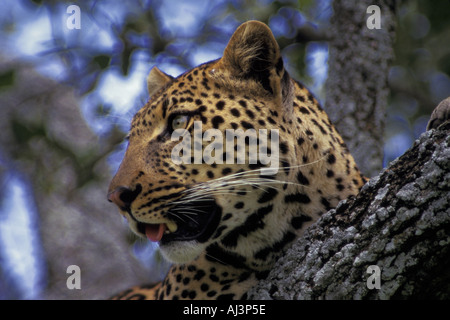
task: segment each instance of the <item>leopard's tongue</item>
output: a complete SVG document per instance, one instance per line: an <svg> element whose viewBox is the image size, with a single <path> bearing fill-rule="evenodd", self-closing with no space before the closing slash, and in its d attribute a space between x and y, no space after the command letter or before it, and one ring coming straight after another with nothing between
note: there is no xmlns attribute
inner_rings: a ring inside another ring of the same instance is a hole
<svg viewBox="0 0 450 320"><path fill-rule="evenodd" d="M155 242L159 242L162 238L166 229L166 224L162 223L163 224L147 224L145 228L145 232L146 236L150 241Z"/></svg>

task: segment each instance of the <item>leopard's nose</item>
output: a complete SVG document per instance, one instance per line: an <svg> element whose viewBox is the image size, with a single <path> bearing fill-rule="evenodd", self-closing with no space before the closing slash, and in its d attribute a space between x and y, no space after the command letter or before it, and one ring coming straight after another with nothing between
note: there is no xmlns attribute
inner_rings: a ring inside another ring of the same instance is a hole
<svg viewBox="0 0 450 320"><path fill-rule="evenodd" d="M107 199L111 202L118 206L121 210L128 211L130 210L132 202L133 202L142 190L142 188L140 184L138 184L134 190L130 189L131 188L120 186L122 187L118 187L111 192L107 194Z"/></svg>

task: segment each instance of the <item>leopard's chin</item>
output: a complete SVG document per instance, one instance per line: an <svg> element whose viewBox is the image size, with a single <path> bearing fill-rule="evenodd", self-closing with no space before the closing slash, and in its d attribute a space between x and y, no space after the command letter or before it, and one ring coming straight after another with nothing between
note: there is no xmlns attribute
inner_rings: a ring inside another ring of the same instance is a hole
<svg viewBox="0 0 450 320"><path fill-rule="evenodd" d="M173 263L181 264L188 263L195 260L207 247L207 243L201 243L195 240L191 240L187 241L173 241L166 243L160 243L160 251L165 259Z"/></svg>

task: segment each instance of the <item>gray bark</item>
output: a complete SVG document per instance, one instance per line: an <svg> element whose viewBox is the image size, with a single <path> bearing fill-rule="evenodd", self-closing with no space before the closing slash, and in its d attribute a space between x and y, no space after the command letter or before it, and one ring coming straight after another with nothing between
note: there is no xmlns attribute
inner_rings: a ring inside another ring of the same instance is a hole
<svg viewBox="0 0 450 320"><path fill-rule="evenodd" d="M393 46L395 37L395 0L380 0L376 1L368 0L359 1L353 0L333 0L334 13L329 31L331 35L331 39L329 43L329 73L326 85L326 98L325 109L345 141L357 164L364 175L371 177L378 173L382 168L385 113L389 91L388 84L388 78L389 66L394 56ZM371 15L365 12L370 5L379 5L381 12L381 29L368 29L366 22Z"/></svg>
<svg viewBox="0 0 450 320"><path fill-rule="evenodd" d="M334 209L323 215L287 252L278 262L266 280L262 280L248 295L252 299L450 299L450 127L450 122L446 122L438 129L425 132L405 154L394 161L380 174L369 181L355 198L343 201ZM373 280L367 270L370 265L378 266L380 271L380 288L369 289L367 283Z"/></svg>

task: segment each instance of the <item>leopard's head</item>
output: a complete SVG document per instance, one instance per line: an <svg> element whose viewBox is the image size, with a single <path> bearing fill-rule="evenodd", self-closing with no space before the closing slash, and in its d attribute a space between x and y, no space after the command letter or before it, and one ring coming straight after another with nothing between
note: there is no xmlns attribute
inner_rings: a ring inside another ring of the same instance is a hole
<svg viewBox="0 0 450 320"><path fill-rule="evenodd" d="M199 66L175 78L164 73L155 67L150 71L147 81L150 99L133 117L126 154L109 188L108 199L116 204L127 219L132 230L137 234L159 243L161 251L166 258L174 262L183 263L193 260L209 246L213 245L242 258L244 262L283 235L290 221L283 221L279 216L289 216L289 208L274 205L283 191L291 187L289 182L296 173L288 168L296 165L296 154L287 137L295 134L289 126L292 120L293 83L284 69L279 47L268 27L260 22L250 21L240 26L229 41L222 58ZM271 216L276 209L279 214ZM265 228L269 223L273 228Z"/></svg>

